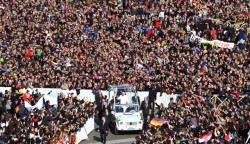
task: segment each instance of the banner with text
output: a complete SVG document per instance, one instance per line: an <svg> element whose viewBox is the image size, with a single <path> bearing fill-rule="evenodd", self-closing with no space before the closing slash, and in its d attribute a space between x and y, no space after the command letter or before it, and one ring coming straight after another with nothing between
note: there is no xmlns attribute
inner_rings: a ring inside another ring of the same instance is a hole
<svg viewBox="0 0 250 144"><path fill-rule="evenodd" d="M192 35L190 38L190 42L192 42L192 43L196 40L201 44L209 44L213 46L215 46L221 48L226 48L230 49L234 48L235 44L234 43L219 41L221 40L215 40L209 41L198 36Z"/></svg>
<svg viewBox="0 0 250 144"><path fill-rule="evenodd" d="M234 43L225 42L217 40L213 40L214 42L214 46L216 46L222 48L226 48L230 49L234 48Z"/></svg>

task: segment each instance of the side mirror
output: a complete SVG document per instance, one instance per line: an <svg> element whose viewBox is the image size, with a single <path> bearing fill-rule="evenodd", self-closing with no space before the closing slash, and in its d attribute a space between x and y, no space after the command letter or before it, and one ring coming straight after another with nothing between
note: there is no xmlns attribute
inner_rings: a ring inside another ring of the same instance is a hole
<svg viewBox="0 0 250 144"><path fill-rule="evenodd" d="M111 114L114 115L116 113L113 111L111 111Z"/></svg>

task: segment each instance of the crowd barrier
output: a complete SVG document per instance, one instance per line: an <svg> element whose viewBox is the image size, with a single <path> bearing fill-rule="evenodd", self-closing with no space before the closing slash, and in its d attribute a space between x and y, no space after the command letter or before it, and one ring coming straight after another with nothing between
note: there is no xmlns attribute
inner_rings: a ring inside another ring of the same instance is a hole
<svg viewBox="0 0 250 144"><path fill-rule="evenodd" d="M36 93L36 89L39 93L47 95L48 94L52 96L57 96L59 92L60 93L64 93L66 95L69 93L74 93L72 94L76 95L76 90L66 90L51 88L35 88L31 89L27 89L23 91L29 90L31 93L34 92ZM170 94L162 93L162 95L161 96L159 91L157 94L156 104L157 102L158 104L163 103L166 107L169 103L171 98L175 101L177 97L177 94ZM92 92L92 90L85 89L81 89L83 90L80 90L80 93L77 97L82 100L83 99L85 99L91 102L94 102L95 100L95 96ZM144 97L148 97L149 92L147 91L139 91L138 94L139 98L140 96L140 101L143 101L144 99ZM8 87L0 87L0 92L4 93L6 90L8 91L12 88ZM102 94L105 95L109 96L109 91L104 90L103 89Z"/></svg>
<svg viewBox="0 0 250 144"><path fill-rule="evenodd" d="M76 142L77 144L86 139L88 139L88 134L94 130L94 116L90 117L92 118L89 118L85 125L76 133Z"/></svg>
<svg viewBox="0 0 250 144"><path fill-rule="evenodd" d="M54 96L58 96L59 93L63 93L66 95L70 94L68 93L74 93L72 94L76 95L76 90L66 90L50 88L35 88L31 89L25 89L22 91L24 92L27 90L29 90L32 94L32 92L36 93L37 92L42 94ZM76 134L76 142L77 144L83 140L87 139L90 132L94 130L94 119L92 116L87 122ZM171 95L164 93L163 92L161 96L159 92L158 91L157 96L156 103L160 104L163 103L165 107L166 106L170 103L171 97L174 101L177 99L177 95L175 94L171 94ZM80 93L77 97L80 99L84 99L94 103L95 100L95 96L92 92L92 90L88 90L85 89L81 90L80 89ZM147 91L141 91L137 93L140 98L141 103L142 102L146 96L147 98L149 94L149 92ZM5 93L6 89L8 91L12 88L8 87L0 87L0 92ZM106 90L102 91L102 94L105 95L109 96L109 91L104 91Z"/></svg>

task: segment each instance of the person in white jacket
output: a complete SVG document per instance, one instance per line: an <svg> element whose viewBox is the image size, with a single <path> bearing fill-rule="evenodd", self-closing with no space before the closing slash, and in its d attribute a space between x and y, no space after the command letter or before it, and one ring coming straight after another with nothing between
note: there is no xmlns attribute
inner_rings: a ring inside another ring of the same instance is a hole
<svg viewBox="0 0 250 144"><path fill-rule="evenodd" d="M116 99L120 100L120 104L128 104L128 96L124 93L126 92L122 92L122 94Z"/></svg>

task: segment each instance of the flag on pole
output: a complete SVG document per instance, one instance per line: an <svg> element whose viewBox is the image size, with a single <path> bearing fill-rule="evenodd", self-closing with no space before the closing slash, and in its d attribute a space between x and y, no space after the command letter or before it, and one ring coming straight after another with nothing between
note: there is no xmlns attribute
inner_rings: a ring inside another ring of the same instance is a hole
<svg viewBox="0 0 250 144"><path fill-rule="evenodd" d="M160 65L162 65L162 61L163 62L161 58L157 57L157 60Z"/></svg>
<svg viewBox="0 0 250 144"><path fill-rule="evenodd" d="M163 125L165 121L164 119L157 118L153 118L155 119L152 119L150 123L152 126L159 127Z"/></svg>
<svg viewBox="0 0 250 144"><path fill-rule="evenodd" d="M249 129L248 136L248 137L245 143L246 144L247 144L250 138L250 131Z"/></svg>
<svg viewBox="0 0 250 144"><path fill-rule="evenodd" d="M230 140L231 142L232 138L231 134L225 134L225 135L224 139L229 142Z"/></svg>
<svg viewBox="0 0 250 144"><path fill-rule="evenodd" d="M208 132L208 133L204 135L200 135L199 138L199 143L205 142L206 143L211 139L213 132L214 131L212 131Z"/></svg>
<svg viewBox="0 0 250 144"><path fill-rule="evenodd" d="M169 136L168 139L168 141L171 143L169 144L173 144L173 137Z"/></svg>

